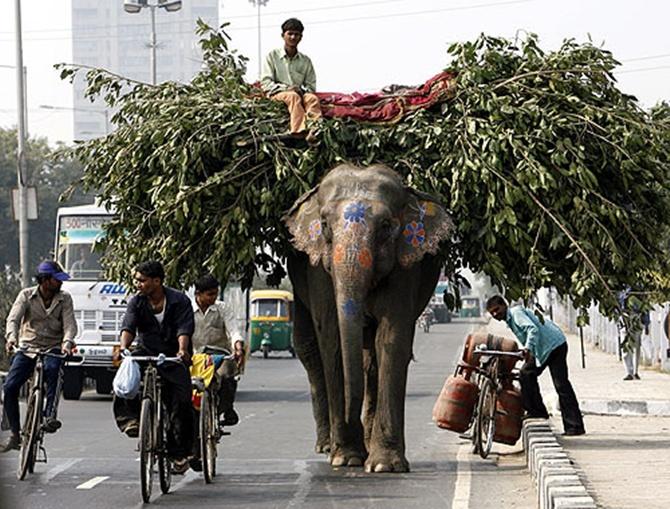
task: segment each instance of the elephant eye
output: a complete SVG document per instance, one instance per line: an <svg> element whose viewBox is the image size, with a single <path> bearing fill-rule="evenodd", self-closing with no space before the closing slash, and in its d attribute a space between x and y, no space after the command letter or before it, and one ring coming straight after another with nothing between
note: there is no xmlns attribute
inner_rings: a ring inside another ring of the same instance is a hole
<svg viewBox="0 0 670 509"><path fill-rule="evenodd" d="M386 219L380 223L378 234L378 238L381 240L385 240L392 236L394 228L393 224L390 220Z"/></svg>
<svg viewBox="0 0 670 509"><path fill-rule="evenodd" d="M332 240L332 231L328 223L325 219L321 219L321 226L322 234L325 240L329 242Z"/></svg>

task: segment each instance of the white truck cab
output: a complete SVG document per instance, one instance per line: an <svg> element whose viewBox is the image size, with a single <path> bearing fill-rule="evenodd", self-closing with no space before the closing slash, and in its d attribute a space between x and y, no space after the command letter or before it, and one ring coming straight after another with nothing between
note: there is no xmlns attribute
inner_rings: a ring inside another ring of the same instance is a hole
<svg viewBox="0 0 670 509"><path fill-rule="evenodd" d="M96 205L84 205L58 208L57 216L55 253L58 261L70 275L71 279L63 284L63 289L72 295L75 316L78 326L78 334L75 339L79 353L84 356L84 364L79 366L67 366L64 371L63 392L64 399L78 399L81 395L85 376L95 380L96 390L99 394L111 394L112 382L116 369L112 361L112 355L115 347L118 343L119 331L126 306L127 289L123 285L104 280L99 258L100 254L93 251L94 243L104 235L103 225L113 219L113 212Z"/></svg>

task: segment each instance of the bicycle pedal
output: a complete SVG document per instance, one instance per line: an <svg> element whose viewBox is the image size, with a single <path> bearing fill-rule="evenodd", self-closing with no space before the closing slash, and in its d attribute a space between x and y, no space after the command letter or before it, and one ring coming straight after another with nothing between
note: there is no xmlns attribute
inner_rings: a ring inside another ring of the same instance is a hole
<svg viewBox="0 0 670 509"><path fill-rule="evenodd" d="M222 431L221 434L221 436L229 436L233 433L226 431Z"/></svg>

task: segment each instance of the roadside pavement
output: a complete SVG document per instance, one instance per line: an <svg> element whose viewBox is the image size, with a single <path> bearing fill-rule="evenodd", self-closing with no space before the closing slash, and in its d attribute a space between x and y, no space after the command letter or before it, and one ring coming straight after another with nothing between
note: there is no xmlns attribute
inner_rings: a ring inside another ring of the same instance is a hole
<svg viewBox="0 0 670 509"><path fill-rule="evenodd" d="M569 375L585 417L586 436L560 437L563 430L555 392L547 369L539 379L546 406L551 414L550 423L558 441L576 469L587 491L599 507L610 509L647 509L666 508L670 503L670 376L650 368L640 367L640 380L624 381L625 370L622 362L614 355L603 352L589 345L585 345L585 369L582 362L579 337L568 333L569 352L568 357ZM515 338L504 322L491 321L487 327L488 333Z"/></svg>

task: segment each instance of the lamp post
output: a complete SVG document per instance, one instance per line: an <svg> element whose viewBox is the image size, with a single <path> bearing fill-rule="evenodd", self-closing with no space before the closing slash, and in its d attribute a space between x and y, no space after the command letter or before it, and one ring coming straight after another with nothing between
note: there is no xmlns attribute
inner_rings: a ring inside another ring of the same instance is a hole
<svg viewBox="0 0 670 509"><path fill-rule="evenodd" d="M110 131L109 118L109 114L107 109L87 108L66 107L62 106L44 105L40 105L39 108L44 109L60 111L77 111L95 113L103 114L105 119L105 135L108 135Z"/></svg>
<svg viewBox="0 0 670 509"><path fill-rule="evenodd" d="M21 283L24 288L29 285L28 250L29 233L28 228L28 198L26 176L26 123L27 119L26 110L24 71L22 45L21 8L20 0L15 0L16 62L18 124L17 183L18 189L19 259L21 275Z"/></svg>
<svg viewBox="0 0 670 509"><path fill-rule="evenodd" d="M261 42L261 6L266 6L269 0L249 0L257 9L257 36L258 68L258 80L260 81L262 73L262 65Z"/></svg>
<svg viewBox="0 0 670 509"><path fill-rule="evenodd" d="M142 8L150 8L151 29L149 46L150 50L150 58L151 84L156 85L156 50L157 44L156 40L155 19L155 12L157 8L162 8L169 12L175 12L181 9L182 4L182 0L157 0L157 3L152 4L147 0L124 0L124 10L129 13L134 14L139 13Z"/></svg>

